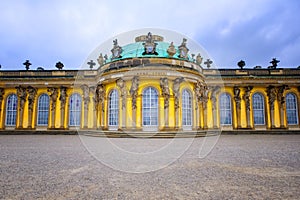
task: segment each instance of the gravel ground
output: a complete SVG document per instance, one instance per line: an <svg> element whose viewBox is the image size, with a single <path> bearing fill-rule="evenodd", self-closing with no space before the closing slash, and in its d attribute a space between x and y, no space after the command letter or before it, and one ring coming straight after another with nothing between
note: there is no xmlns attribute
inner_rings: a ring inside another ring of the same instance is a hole
<svg viewBox="0 0 300 200"><path fill-rule="evenodd" d="M207 157L202 159L198 158L199 147L205 138L195 138L191 146L181 157L171 164L159 170L145 173L129 173L115 170L103 164L93 157L85 147L78 136L54 135L2 135L0 139L0 199L300 199L300 135L222 135L219 139L217 144ZM137 140L126 138L114 138L112 142L125 144L132 147ZM168 139L148 139L154 146L163 144Z"/></svg>

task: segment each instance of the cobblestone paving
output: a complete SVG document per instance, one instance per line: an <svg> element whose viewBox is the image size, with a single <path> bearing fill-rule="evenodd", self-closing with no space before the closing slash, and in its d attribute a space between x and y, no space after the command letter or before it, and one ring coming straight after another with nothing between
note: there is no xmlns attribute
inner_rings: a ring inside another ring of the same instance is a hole
<svg viewBox="0 0 300 200"><path fill-rule="evenodd" d="M198 158L199 145L204 138L196 138L191 146L185 154L172 164L158 171L138 174L127 173L114 170L102 164L91 156L82 144L78 136L54 135L21 135L9 136L0 136L0 199L298 199L300 195L300 135L222 135L213 151L204 159ZM119 142L130 143L130 139L122 138L116 138ZM161 139L154 139L159 143Z"/></svg>

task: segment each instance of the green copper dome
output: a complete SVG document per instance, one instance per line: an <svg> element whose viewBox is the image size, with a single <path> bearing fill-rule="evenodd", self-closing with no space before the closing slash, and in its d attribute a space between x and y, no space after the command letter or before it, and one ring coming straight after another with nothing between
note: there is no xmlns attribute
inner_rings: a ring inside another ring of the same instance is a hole
<svg viewBox="0 0 300 200"><path fill-rule="evenodd" d="M170 45L170 43L159 41L155 41L156 44L157 42L156 49L157 55L153 54L147 54L143 55L144 51L145 51L143 43L145 42L137 42L128 44L124 46L122 46L122 50L123 50L121 54L122 57L120 58L116 58L112 59L112 56L110 56L106 63L117 61L130 58L170 58L182 60L187 60L192 62L193 61L189 54L187 59L181 58L179 58L179 51L177 46L175 46L176 52L176 54L172 57L169 56L167 52L168 49Z"/></svg>

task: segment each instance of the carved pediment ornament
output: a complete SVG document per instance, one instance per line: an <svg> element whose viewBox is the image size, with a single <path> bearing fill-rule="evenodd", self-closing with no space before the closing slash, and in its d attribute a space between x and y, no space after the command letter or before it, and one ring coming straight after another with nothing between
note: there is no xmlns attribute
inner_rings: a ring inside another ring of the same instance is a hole
<svg viewBox="0 0 300 200"><path fill-rule="evenodd" d="M143 55L151 54L154 55L158 55L158 53L156 51L156 47L157 43L154 42L151 32L150 31L146 37L146 41L147 42L143 43L144 47L144 50Z"/></svg>
<svg viewBox="0 0 300 200"><path fill-rule="evenodd" d="M183 40L181 44L178 48L179 52L179 58L182 58L187 59L188 57L188 52L189 50L186 46L187 39L185 38L183 38Z"/></svg>
<svg viewBox="0 0 300 200"><path fill-rule="evenodd" d="M111 49L112 55L112 59L120 58L122 57L121 54L123 50L121 49L123 48L118 45L118 42L116 38L114 41L113 39L113 48Z"/></svg>

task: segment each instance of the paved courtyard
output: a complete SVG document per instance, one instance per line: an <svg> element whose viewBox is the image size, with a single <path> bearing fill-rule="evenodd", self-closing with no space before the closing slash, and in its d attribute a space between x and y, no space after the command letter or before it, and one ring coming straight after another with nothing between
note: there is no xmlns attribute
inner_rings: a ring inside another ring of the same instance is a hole
<svg viewBox="0 0 300 200"><path fill-rule="evenodd" d="M112 169L98 160L89 153L79 136L57 135L1 135L0 140L0 199L298 199L300 195L300 135L222 135L213 150L205 158L199 159L199 147L205 138L195 138L192 144L179 159L159 170L150 171L145 173L130 173ZM112 143L128 146L134 149L134 142L145 141L126 138L113 138ZM160 146L170 139L149 139L147 142L154 146ZM105 156L119 159L109 154ZM125 166L129 165L123 160ZM144 145L145 149L150 148Z"/></svg>

